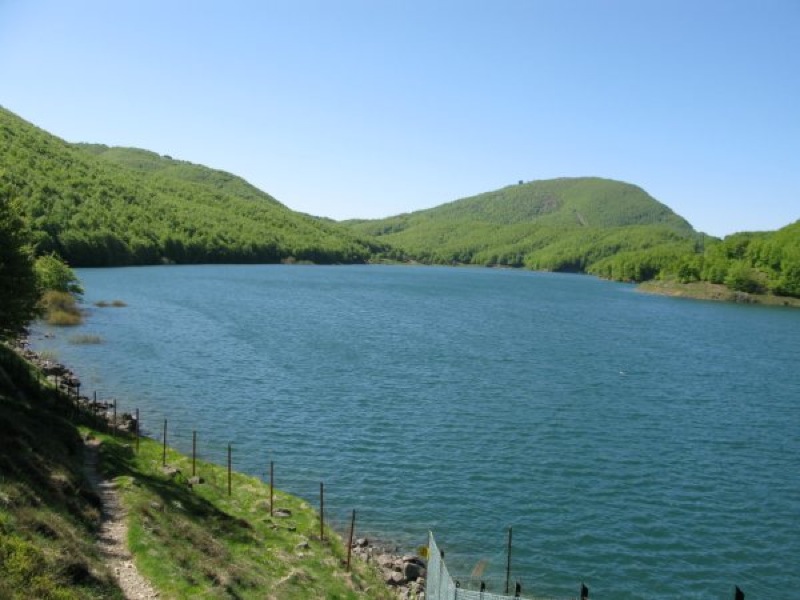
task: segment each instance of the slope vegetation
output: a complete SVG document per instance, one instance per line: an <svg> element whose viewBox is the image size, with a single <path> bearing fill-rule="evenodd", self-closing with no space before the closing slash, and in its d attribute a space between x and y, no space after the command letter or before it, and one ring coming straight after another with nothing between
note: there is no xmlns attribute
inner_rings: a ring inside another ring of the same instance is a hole
<svg viewBox="0 0 800 600"><path fill-rule="evenodd" d="M368 242L334 224L294 212L234 175L142 151L83 144L71 145L28 123L0 107L0 195L19 200L35 236L37 253L57 252L73 266L106 266L131 264L249 262L266 263L297 260L321 263L344 262L364 262L373 251Z"/></svg>
<svg viewBox="0 0 800 600"><path fill-rule="evenodd" d="M687 222L639 188L627 183L597 178L563 178L523 183L453 202L431 209L375 221L350 221L346 223L356 232L377 236L396 248L391 258L410 257L427 262L519 266L547 270L584 272L595 262L622 250L639 250L659 247L668 254L693 248L698 236Z"/></svg>
<svg viewBox="0 0 800 600"><path fill-rule="evenodd" d="M129 546L137 566L164 598L250 598L282 600L388 600L395 597L373 566L357 559L346 569L347 547L336 532L326 527L321 539L319 516L305 501L265 485L259 479L232 472L231 487L227 487L225 468L197 460L198 479L188 480L194 466L191 459L148 438L136 439L128 433L107 433L108 422L88 411L84 399L79 403L45 383L40 374L7 346L0 344L0 598L11 600L44 599L120 599L125 597L103 560L96 543L101 521L101 501L84 473L83 435L101 440L99 454L104 476L113 481L127 513Z"/></svg>
<svg viewBox="0 0 800 600"><path fill-rule="evenodd" d="M639 282L658 280L672 285L652 288L674 291L674 285L701 283L725 287L728 293L699 285L681 289L681 293L710 296L697 290L713 289L713 297L753 300L751 294L800 297L800 221L773 232L739 232L721 240L695 232L689 223L635 185L599 178L564 178L523 183L424 210L379 220L346 222L356 233L374 236L391 248L382 255L394 260L415 260L428 263L526 267L530 269L588 273L612 280Z"/></svg>
<svg viewBox="0 0 800 600"><path fill-rule="evenodd" d="M94 540L100 524L100 499L90 488L83 476L82 443L77 429L69 420L69 405L62 402L49 390L42 389L29 367L4 345L0 345L0 599L56 598L64 600L84 598L117 598L121 600L124 596L98 554Z"/></svg>

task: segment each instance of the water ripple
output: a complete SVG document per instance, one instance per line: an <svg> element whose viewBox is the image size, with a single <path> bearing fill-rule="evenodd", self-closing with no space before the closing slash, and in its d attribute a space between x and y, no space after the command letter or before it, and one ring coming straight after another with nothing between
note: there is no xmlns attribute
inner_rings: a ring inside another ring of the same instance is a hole
<svg viewBox="0 0 800 600"><path fill-rule="evenodd" d="M222 461L227 443L234 442L237 468L263 476L270 461L276 461L280 485L313 501L323 480L331 519L345 524L350 509L359 508L362 529L413 547L422 543L432 527L454 573L467 573L483 559L487 578L503 576L506 527L514 527L514 573L531 593L570 597L581 580L601 599L728 598L735 583L755 598L779 598L800 587L797 560L800 555L800 370L800 320L796 311L722 305L640 296L626 286L581 277L474 269L356 267L305 268L232 266L80 270L88 301L122 297L127 309L92 309L86 327L107 341L102 347L68 345L63 338L36 341L39 349L54 349L80 372L86 386L141 408L146 428L158 436L163 418L170 419L170 441L185 447L198 429L204 454Z"/></svg>

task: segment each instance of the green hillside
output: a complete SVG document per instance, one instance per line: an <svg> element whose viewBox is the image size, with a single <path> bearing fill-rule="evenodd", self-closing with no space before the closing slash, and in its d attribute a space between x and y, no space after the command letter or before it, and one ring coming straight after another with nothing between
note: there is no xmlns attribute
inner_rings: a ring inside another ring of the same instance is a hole
<svg viewBox="0 0 800 600"><path fill-rule="evenodd" d="M597 261L618 252L658 248L667 253L693 251L699 236L687 222L636 186L621 182L597 178L565 178L517 184L426 210L375 221L350 221L345 223L358 233L377 236L396 248L391 258L413 258L427 262L519 266L544 270L586 272Z"/></svg>
<svg viewBox="0 0 800 600"><path fill-rule="evenodd" d="M615 227L633 225L665 224L682 231L693 232L692 227L663 204L659 203L637 186L613 180L586 177L582 178L563 178L522 183L452 202L430 209L377 221L363 222L379 226L389 224L394 232L436 221L470 221L504 225L526 223L563 227ZM378 233L380 229L368 228Z"/></svg>
<svg viewBox="0 0 800 600"><path fill-rule="evenodd" d="M255 201L270 203L277 207L284 206L268 194L253 186L243 179L230 173L160 155L152 151L134 148L112 147L100 144L77 143L73 145L110 163L144 173L155 174L170 179L201 184L217 192Z"/></svg>
<svg viewBox="0 0 800 600"><path fill-rule="evenodd" d="M233 175L139 150L80 144L68 144L0 107L0 196L18 200L34 233L37 253L57 252L73 266L93 266L170 263L267 263L296 260L323 263L367 261L373 250L369 242L339 226L295 212Z"/></svg>
<svg viewBox="0 0 800 600"><path fill-rule="evenodd" d="M774 232L738 233L721 240L697 233L686 220L636 186L622 182L598 178L563 178L518 184L449 203L434 208L379 220L345 222L356 233L374 236L391 248L382 255L393 260L414 260L428 263L523 267L536 270L588 273L612 280L640 282L658 280L678 285L700 282L723 285L732 292L800 297L800 221ZM734 296L750 302L750 297Z"/></svg>

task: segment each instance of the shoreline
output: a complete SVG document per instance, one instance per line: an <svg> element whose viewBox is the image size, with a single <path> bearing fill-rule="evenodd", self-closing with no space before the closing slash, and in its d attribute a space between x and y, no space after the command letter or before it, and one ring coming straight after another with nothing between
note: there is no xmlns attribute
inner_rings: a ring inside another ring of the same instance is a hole
<svg viewBox="0 0 800 600"><path fill-rule="evenodd" d="M754 294L732 290L724 285L704 282L681 283L669 281L658 281L654 280L641 283L635 287L639 293L697 300L768 306L782 306L796 308L800 308L800 298L796 298L784 296L777 296L769 294Z"/></svg>
<svg viewBox="0 0 800 600"><path fill-rule="evenodd" d="M353 540L351 548L353 556L374 568L390 590L394 591L399 600L425 600L425 578L427 574L427 560L415 554L402 552L402 548L385 539L371 540L365 536ZM9 347L22 358L41 372L46 379L54 378L53 385L58 392L74 399L77 407L91 413L103 427L130 434L136 434L138 426L135 416L128 413L113 414L108 412L114 407L113 403L96 401L80 393L81 379L72 369L57 361L45 358L30 348L29 333L9 343ZM347 533L333 529L341 539L345 546ZM151 436L138 432L141 436L156 440ZM286 492L282 490L285 495L295 496ZM171 449L181 454L176 448Z"/></svg>

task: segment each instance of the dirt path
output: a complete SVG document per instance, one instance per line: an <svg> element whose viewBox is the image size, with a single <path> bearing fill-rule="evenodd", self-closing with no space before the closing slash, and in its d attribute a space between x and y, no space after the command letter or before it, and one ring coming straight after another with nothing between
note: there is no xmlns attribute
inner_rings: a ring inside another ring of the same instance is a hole
<svg viewBox="0 0 800 600"><path fill-rule="evenodd" d="M127 527L124 510L119 501L119 497L113 483L102 478L98 468L98 453L99 443L96 439L85 442L85 470L87 478L102 502L102 522L98 540L98 546L104 560L111 570L128 600L145 600L158 599L159 595L138 571L127 548Z"/></svg>

